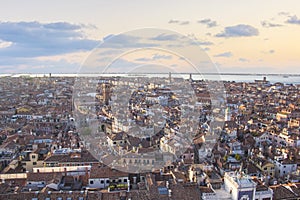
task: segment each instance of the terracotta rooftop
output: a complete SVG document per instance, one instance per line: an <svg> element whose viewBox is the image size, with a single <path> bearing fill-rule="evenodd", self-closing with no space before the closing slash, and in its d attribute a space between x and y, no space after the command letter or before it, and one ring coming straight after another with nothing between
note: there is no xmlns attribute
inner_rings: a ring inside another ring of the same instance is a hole
<svg viewBox="0 0 300 200"><path fill-rule="evenodd" d="M56 180L60 180L62 176L62 173L53 172L41 173L33 173L29 172L31 173L27 173L27 181L31 181L36 182L41 181L45 181L46 183L52 181Z"/></svg>
<svg viewBox="0 0 300 200"><path fill-rule="evenodd" d="M46 162L56 162L63 163L80 162L91 162L95 163L99 162L91 153L87 151L83 151L82 153L81 151L81 156L79 157L71 157L70 154L58 155L51 155L51 156L46 158L45 161Z"/></svg>
<svg viewBox="0 0 300 200"><path fill-rule="evenodd" d="M277 185L275 186L270 186L270 187L273 191L273 198L276 200L295 199L298 199L296 198L300 196L296 194L289 189L283 185Z"/></svg>
<svg viewBox="0 0 300 200"><path fill-rule="evenodd" d="M53 199L57 200L61 198L61 200L70 200L68 199L77 200L102 200L100 192L93 191L85 193L86 192L78 192L72 191L74 192L24 192L16 194L13 193L9 194L2 194L0 195L0 199L17 200L38 200L43 199L43 200L48 198L52 200Z"/></svg>
<svg viewBox="0 0 300 200"><path fill-rule="evenodd" d="M90 178L113 178L124 177L128 177L128 173L112 169L108 167L104 166L103 167L93 166L91 169Z"/></svg>

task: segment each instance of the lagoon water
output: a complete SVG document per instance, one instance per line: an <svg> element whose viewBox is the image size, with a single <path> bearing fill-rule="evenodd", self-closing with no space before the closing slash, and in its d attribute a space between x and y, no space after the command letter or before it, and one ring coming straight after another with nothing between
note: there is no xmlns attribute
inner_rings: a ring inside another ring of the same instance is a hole
<svg viewBox="0 0 300 200"><path fill-rule="evenodd" d="M246 82L254 82L254 80L262 80L264 76L265 78L266 76L267 80L273 83L279 82L287 84L300 84L300 75L292 74L287 75L285 74L225 74L220 73L222 74L192 74L192 78L195 80L221 80L225 81ZM49 74L0 74L0 78L3 77L7 76L16 77L24 76L35 77L45 77L49 76ZM120 77L128 76L128 74L80 74L80 76L87 76L91 77L102 76L122 76ZM76 77L79 75L77 74L53 74L55 73L51 74L52 77ZM142 74L142 76L153 77L167 77L170 75L168 74ZM188 74L172 74L172 77L188 79L191 76Z"/></svg>

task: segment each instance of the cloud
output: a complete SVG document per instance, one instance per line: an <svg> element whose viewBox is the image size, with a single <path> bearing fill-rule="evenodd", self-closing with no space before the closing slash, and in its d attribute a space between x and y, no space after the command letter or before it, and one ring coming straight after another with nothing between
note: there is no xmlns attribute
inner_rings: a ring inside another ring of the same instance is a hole
<svg viewBox="0 0 300 200"><path fill-rule="evenodd" d="M168 23L172 24L175 23L179 23L179 20L177 20L171 19L171 21L170 19Z"/></svg>
<svg viewBox="0 0 300 200"><path fill-rule="evenodd" d="M198 41L197 42L199 45L208 46L215 44L209 41Z"/></svg>
<svg viewBox="0 0 300 200"><path fill-rule="evenodd" d="M262 51L262 53L267 54L274 54L275 52L276 51L272 49L267 51Z"/></svg>
<svg viewBox="0 0 300 200"><path fill-rule="evenodd" d="M283 26L283 25L275 23L273 23L266 21L262 21L261 24L263 27L268 28L275 27L279 27Z"/></svg>
<svg viewBox="0 0 300 200"><path fill-rule="evenodd" d="M173 41L179 39L178 36L179 35L173 34L167 34L164 33L160 34L155 37L151 38L151 40L160 41Z"/></svg>
<svg viewBox="0 0 300 200"><path fill-rule="evenodd" d="M231 57L234 55L230 52L225 52L223 53L222 53L214 55L214 57Z"/></svg>
<svg viewBox="0 0 300 200"><path fill-rule="evenodd" d="M115 34L111 34L104 37L103 38L103 42L105 42L101 45L100 46L104 45L115 46L113 47L120 46L118 47L127 46L132 44L136 44L140 39L139 37L125 34L113 35Z"/></svg>
<svg viewBox="0 0 300 200"><path fill-rule="evenodd" d="M287 12L281 11L283 12L279 12L278 15L285 16L289 16L290 14L291 13Z"/></svg>
<svg viewBox="0 0 300 200"><path fill-rule="evenodd" d="M295 15L291 16L290 16L288 20L286 20L286 23L300 25L300 19Z"/></svg>
<svg viewBox="0 0 300 200"><path fill-rule="evenodd" d="M114 34L110 34L108 35L104 37L103 36L103 41L105 41L115 36Z"/></svg>
<svg viewBox="0 0 300 200"><path fill-rule="evenodd" d="M217 26L217 22L212 20L208 18L200 20L199 19L198 23L203 24L204 24L209 28Z"/></svg>
<svg viewBox="0 0 300 200"><path fill-rule="evenodd" d="M128 60L123 58L119 58L115 60L114 59L114 63L113 61L106 70L106 72L128 72L129 69L134 69L135 67L133 66L137 66L140 65L140 64L133 61Z"/></svg>
<svg viewBox="0 0 300 200"><path fill-rule="evenodd" d="M181 24L179 25L187 25L191 22L187 21L183 21L179 23Z"/></svg>
<svg viewBox="0 0 300 200"><path fill-rule="evenodd" d="M185 25L187 25L191 23L188 21L183 21L172 19L171 20L170 19L168 23L171 24Z"/></svg>
<svg viewBox="0 0 300 200"><path fill-rule="evenodd" d="M141 36L125 34L113 35L115 34L111 34L106 36L103 38L103 43L96 47L100 49L103 48L114 48L115 50L123 48L134 48L151 47L160 46L157 44L152 43L154 42L146 42Z"/></svg>
<svg viewBox="0 0 300 200"><path fill-rule="evenodd" d="M144 57L143 58L139 58L135 59L135 61L144 62L148 62L154 60L152 58Z"/></svg>
<svg viewBox="0 0 300 200"><path fill-rule="evenodd" d="M66 30L77 30L81 29L83 25L72 24L65 22L54 22L56 23L51 23L45 24L42 26L48 29Z"/></svg>
<svg viewBox="0 0 300 200"><path fill-rule="evenodd" d="M158 62L153 61L151 58L146 58L140 58L133 60L129 60L121 58L118 59L114 62L107 68L105 72L108 73L149 73L158 72L165 73L169 72L169 68L167 67L162 67L160 63ZM142 61L142 63L140 62L135 62L138 61Z"/></svg>
<svg viewBox="0 0 300 200"><path fill-rule="evenodd" d="M144 57L135 59L135 61L146 62L158 60L171 60L173 58L172 55L166 55L155 53L157 54L154 54L150 57Z"/></svg>
<svg viewBox="0 0 300 200"><path fill-rule="evenodd" d="M215 44L209 41L199 41L195 39L193 40L195 41L190 42L189 45L195 45L206 46L210 46Z"/></svg>
<svg viewBox="0 0 300 200"><path fill-rule="evenodd" d="M40 60L33 58L17 58L13 60L11 59L5 59L0 61L0 69L1 73L9 73L7 74L14 73L77 73L78 69L80 68L80 64L78 63L73 63L63 59L55 61L50 59L46 60Z"/></svg>
<svg viewBox="0 0 300 200"><path fill-rule="evenodd" d="M173 56L169 55L168 55L157 54L153 55L152 59L154 60L165 59L169 60L173 58L171 57Z"/></svg>
<svg viewBox="0 0 300 200"><path fill-rule="evenodd" d="M0 40L0 50L2 48L6 48L12 45L13 43L12 42L8 42L6 41Z"/></svg>
<svg viewBox="0 0 300 200"><path fill-rule="evenodd" d="M94 26L81 24L74 24L65 22L42 23L37 21L25 22L0 22L0 61L1 73L13 73L24 72L34 73L63 72L76 73L78 67L81 61L74 61L74 59L69 57L73 54L81 54L90 50L99 44L99 41L90 39L87 38L84 32L91 28L95 28ZM57 57L61 57L61 59L57 59Z"/></svg>
<svg viewBox="0 0 300 200"><path fill-rule="evenodd" d="M10 43L10 46L0 49L0 56L13 57L32 57L52 55L56 55L60 54L73 52L86 50L90 50L96 46L99 42L95 40L87 39L83 32L84 25L78 25L65 22L45 23L35 22L0 22L0 40Z"/></svg>
<svg viewBox="0 0 300 200"><path fill-rule="evenodd" d="M259 30L250 25L240 24L239 25L226 27L225 28L223 32L215 35L217 37L248 37L255 36L259 35Z"/></svg>
<svg viewBox="0 0 300 200"><path fill-rule="evenodd" d="M192 39L193 40L189 42L189 45L195 45L208 46L213 45L215 44L209 41L201 40L200 40L194 35L196 34L188 34L187 37Z"/></svg>
<svg viewBox="0 0 300 200"><path fill-rule="evenodd" d="M212 21L210 20L212 19L207 18L205 19L199 20L198 23L206 24Z"/></svg>
<svg viewBox="0 0 300 200"><path fill-rule="evenodd" d="M242 62L249 62L249 60L245 58L239 58L239 61Z"/></svg>

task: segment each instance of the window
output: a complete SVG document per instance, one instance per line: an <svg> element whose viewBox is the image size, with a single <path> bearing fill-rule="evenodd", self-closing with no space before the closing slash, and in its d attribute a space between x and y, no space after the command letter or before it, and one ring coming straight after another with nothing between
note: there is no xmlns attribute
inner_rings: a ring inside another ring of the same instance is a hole
<svg viewBox="0 0 300 200"><path fill-rule="evenodd" d="M104 184L104 180L101 180L100 183L103 184Z"/></svg>
<svg viewBox="0 0 300 200"><path fill-rule="evenodd" d="M109 184L111 182L108 180L106 180L106 183Z"/></svg>
<svg viewBox="0 0 300 200"><path fill-rule="evenodd" d="M94 183L94 181L92 180L90 180L90 184L93 185Z"/></svg>
<svg viewBox="0 0 300 200"><path fill-rule="evenodd" d="M34 155L32 155L31 158L34 159L37 157Z"/></svg>
<svg viewBox="0 0 300 200"><path fill-rule="evenodd" d="M118 181L120 184L122 180L120 179Z"/></svg>
<svg viewBox="0 0 300 200"><path fill-rule="evenodd" d="M124 179L124 182L127 183L127 179Z"/></svg>
<svg viewBox="0 0 300 200"><path fill-rule="evenodd" d="M33 162L33 165L37 165L37 162Z"/></svg>

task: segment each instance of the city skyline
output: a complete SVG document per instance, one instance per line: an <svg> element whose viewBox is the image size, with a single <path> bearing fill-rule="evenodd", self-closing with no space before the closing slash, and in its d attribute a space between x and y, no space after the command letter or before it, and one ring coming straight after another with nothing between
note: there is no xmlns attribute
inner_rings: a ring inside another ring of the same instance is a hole
<svg viewBox="0 0 300 200"><path fill-rule="evenodd" d="M49 2L29 1L17 5L15 1L7 2L0 7L0 65L1 73L76 73L93 48L109 37L132 30L148 27L171 30L196 40L221 73L300 73L298 65L300 60L298 53L300 49L298 36L300 32L300 8L297 1L273 2L268 1L263 4L257 0L245 3L232 1L221 2L217 1L204 2L192 1L188 4L184 2L174 3L170 1L163 1L139 2L135 1L127 2L114 1L106 2L99 2L95 1L72 3L68 1L53 1ZM151 58L164 60L168 59L167 55L146 55ZM130 42L123 38L120 43ZM169 37L170 41L177 38Z"/></svg>

